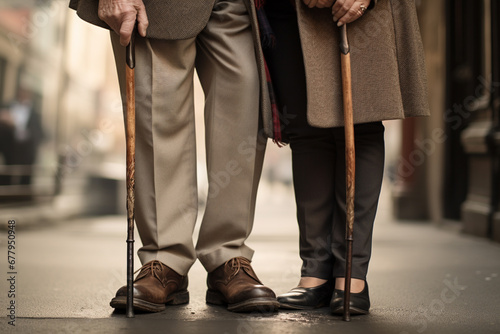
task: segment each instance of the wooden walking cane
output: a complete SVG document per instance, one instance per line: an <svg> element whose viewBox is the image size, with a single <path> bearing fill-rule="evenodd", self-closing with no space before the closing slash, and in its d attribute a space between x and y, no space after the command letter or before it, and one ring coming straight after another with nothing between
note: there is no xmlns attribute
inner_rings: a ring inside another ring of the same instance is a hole
<svg viewBox="0 0 500 334"><path fill-rule="evenodd" d="M340 33L341 68L342 74L343 100L345 131L345 148L346 170L346 234L345 238L346 242L346 267L344 297L344 307L343 320L350 321L350 292L351 284L352 262L353 237L354 215L355 179L355 154L352 93L351 70L350 47L348 41L346 24L341 26Z"/></svg>
<svg viewBox="0 0 500 334"><path fill-rule="evenodd" d="M127 220L128 224L127 239L127 293L126 318L134 318L133 299L133 286L134 264L134 227L135 205L135 74L134 70L135 64L135 54L134 35L135 31L133 31L130 42L126 48L126 139L126 161L127 169L126 173L127 181Z"/></svg>

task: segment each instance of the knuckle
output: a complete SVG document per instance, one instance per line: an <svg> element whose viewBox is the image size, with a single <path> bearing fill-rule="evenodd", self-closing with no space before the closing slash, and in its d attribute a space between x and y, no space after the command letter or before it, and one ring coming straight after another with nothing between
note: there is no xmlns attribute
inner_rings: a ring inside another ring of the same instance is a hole
<svg viewBox="0 0 500 334"><path fill-rule="evenodd" d="M134 9L136 8L127 8L127 9L123 11L121 15L124 17L136 17L137 13L138 12Z"/></svg>
<svg viewBox="0 0 500 334"><path fill-rule="evenodd" d="M107 11L102 10L98 10L98 18L102 20L106 19L108 16L106 12Z"/></svg>

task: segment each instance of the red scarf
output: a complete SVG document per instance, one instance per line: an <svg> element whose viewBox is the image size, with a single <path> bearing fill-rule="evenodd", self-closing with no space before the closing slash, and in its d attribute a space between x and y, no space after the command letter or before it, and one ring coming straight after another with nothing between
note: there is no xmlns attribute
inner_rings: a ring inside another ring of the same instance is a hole
<svg viewBox="0 0 500 334"><path fill-rule="evenodd" d="M267 64L266 60L264 58L264 62L266 74L266 78L269 94L271 106L273 123L273 142L281 147L283 144L282 140L281 127L279 112L275 94L269 70ZM255 4L259 26L259 33L261 37L261 44L263 48L268 47L272 47L274 40L274 36L268 21L263 7L265 3L265 0L255 0Z"/></svg>

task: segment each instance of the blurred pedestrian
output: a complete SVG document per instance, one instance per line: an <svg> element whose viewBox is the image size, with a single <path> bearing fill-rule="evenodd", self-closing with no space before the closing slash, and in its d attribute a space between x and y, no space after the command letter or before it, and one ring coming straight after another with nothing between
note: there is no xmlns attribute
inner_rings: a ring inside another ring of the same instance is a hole
<svg viewBox="0 0 500 334"><path fill-rule="evenodd" d="M44 136L40 114L34 106L33 101L32 92L24 87L20 87L14 100L5 107L0 113L1 140L2 139L1 149L6 165L13 166L18 169L11 175L4 175L5 184L30 185L32 182L33 166L36 162L38 150Z"/></svg>
<svg viewBox="0 0 500 334"><path fill-rule="evenodd" d="M0 153L3 160L3 164L7 166L7 161L11 160L13 144L14 142L14 124L7 105L5 105L0 107ZM0 185L10 185L11 181L11 177L7 170L0 175Z"/></svg>

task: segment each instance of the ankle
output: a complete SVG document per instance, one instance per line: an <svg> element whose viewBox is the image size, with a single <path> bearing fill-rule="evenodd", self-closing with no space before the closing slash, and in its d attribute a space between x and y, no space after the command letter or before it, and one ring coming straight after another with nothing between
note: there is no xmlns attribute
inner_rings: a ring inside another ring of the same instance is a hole
<svg viewBox="0 0 500 334"><path fill-rule="evenodd" d="M365 282L364 280L352 278L351 281L351 293L358 293L362 292L365 286ZM345 286L345 278L341 277L337 277L335 281L335 289L340 290L344 290Z"/></svg>
<svg viewBox="0 0 500 334"><path fill-rule="evenodd" d="M327 280L314 277L301 277L298 287L307 288L313 288L321 285L327 282Z"/></svg>

